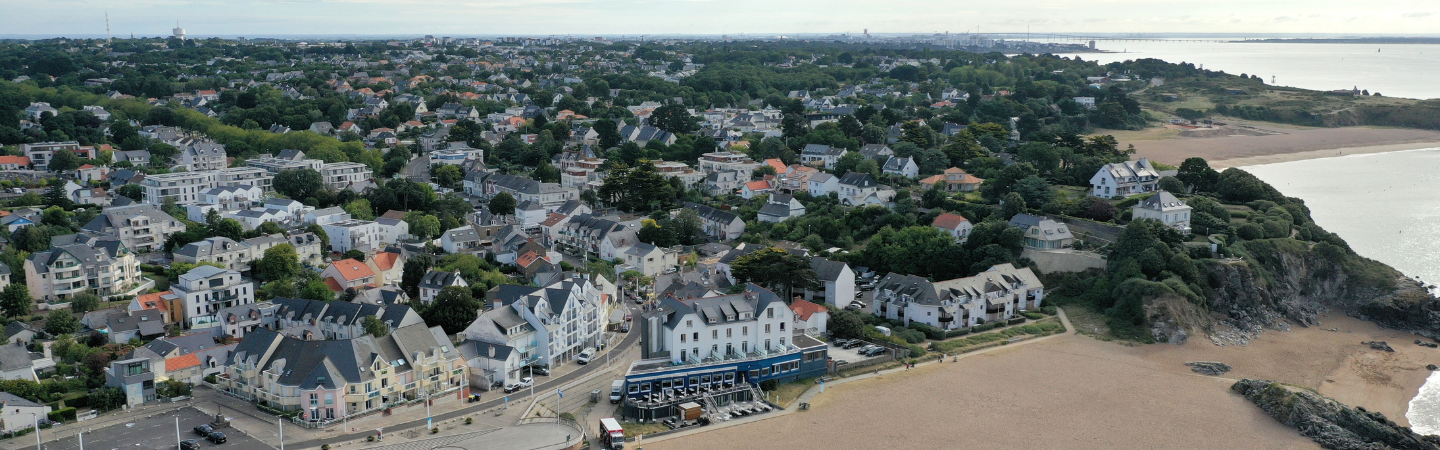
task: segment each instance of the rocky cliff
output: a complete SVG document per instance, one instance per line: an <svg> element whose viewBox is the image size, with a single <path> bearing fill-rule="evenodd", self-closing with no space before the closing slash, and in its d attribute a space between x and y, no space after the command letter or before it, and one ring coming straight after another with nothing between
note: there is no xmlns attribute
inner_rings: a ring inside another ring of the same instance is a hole
<svg viewBox="0 0 1440 450"><path fill-rule="evenodd" d="M1197 323L1183 315L1173 313L1174 308L1150 309L1158 315L1150 317L1152 323L1169 325L1173 328L1199 328L1216 340L1246 340L1265 328L1285 329L1291 323L1307 326L1318 324L1317 314L1333 309L1391 328L1406 330L1440 339L1440 303L1418 283L1382 263L1364 258L1331 246L1289 239L1246 241L1238 248L1239 258L1203 260L1205 302L1195 307L1209 309L1207 319L1219 319L1208 323ZM1152 330L1158 333L1175 333L1169 328Z"/></svg>
<svg viewBox="0 0 1440 450"><path fill-rule="evenodd" d="M1362 408L1352 408L1306 389L1266 380L1243 379L1232 385L1232 389L1257 405L1269 415L1287 425L1297 428L1302 436L1309 437L1326 449L1378 449L1429 450L1440 449L1440 437L1420 435L1387 419L1383 414L1367 411Z"/></svg>

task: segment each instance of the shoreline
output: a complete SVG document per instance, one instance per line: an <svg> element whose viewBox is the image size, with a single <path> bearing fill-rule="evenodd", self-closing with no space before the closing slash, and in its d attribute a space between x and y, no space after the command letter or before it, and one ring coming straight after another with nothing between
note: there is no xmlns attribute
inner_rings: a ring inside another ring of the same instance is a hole
<svg viewBox="0 0 1440 450"><path fill-rule="evenodd" d="M1210 166L1218 171L1225 168L1264 165L1298 161L1356 155L1386 153L1440 148L1440 141L1434 142L1422 142L1348 147L1303 151L1291 153L1282 153L1211 161Z"/></svg>

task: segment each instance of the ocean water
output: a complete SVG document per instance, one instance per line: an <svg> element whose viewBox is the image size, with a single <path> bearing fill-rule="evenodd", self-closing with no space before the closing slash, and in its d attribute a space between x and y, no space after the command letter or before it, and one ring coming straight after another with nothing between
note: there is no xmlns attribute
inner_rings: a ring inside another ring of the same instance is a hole
<svg viewBox="0 0 1440 450"><path fill-rule="evenodd" d="M1310 44L1195 42L1102 42L1097 42L1098 49L1116 53L1088 53L1072 55L1104 64L1113 62L1146 58L1155 58L1174 63L1185 62L1197 64L1211 70L1221 70L1228 73L1258 75L1266 82L1278 85L1317 90L1349 89L1356 87L1389 96L1421 99L1440 98L1440 84L1434 81L1440 74L1440 45L1430 44Z"/></svg>
<svg viewBox="0 0 1440 450"><path fill-rule="evenodd" d="M1440 148L1347 156L1243 167L1286 195L1304 199L1316 223L1345 239L1358 254L1383 262L1410 276L1429 284L1440 284ZM1415 432L1440 435L1440 371L1432 374L1411 402L1406 416Z"/></svg>

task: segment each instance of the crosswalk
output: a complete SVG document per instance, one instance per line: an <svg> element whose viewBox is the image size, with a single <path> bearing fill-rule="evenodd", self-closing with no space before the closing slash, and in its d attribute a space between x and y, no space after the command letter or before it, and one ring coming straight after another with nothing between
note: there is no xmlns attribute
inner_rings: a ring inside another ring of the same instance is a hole
<svg viewBox="0 0 1440 450"><path fill-rule="evenodd" d="M496 431L496 429L490 429L453 435L424 439L401 443L372 447L371 450L433 450L438 449L482 435Z"/></svg>

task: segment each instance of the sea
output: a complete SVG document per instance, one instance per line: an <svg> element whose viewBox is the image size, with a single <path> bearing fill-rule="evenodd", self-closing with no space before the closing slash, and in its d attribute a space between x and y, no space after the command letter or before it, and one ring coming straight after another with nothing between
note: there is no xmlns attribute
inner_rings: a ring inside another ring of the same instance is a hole
<svg viewBox="0 0 1440 450"><path fill-rule="evenodd" d="M1304 199L1316 223L1346 240L1358 254L1390 265L1403 273L1429 285L1440 284L1440 147L1397 152L1353 155L1244 167L1248 171L1270 184L1285 195ZM1433 373L1410 403L1406 416L1415 432L1440 435L1440 370Z"/></svg>
<svg viewBox="0 0 1440 450"><path fill-rule="evenodd" d="M1109 53L1066 54L1103 64L1120 61L1153 58L1175 63L1186 62L1211 70L1259 76L1268 84L1316 90L1360 89L1386 96L1423 99L1440 98L1440 84L1434 81L1440 75L1440 44L1337 44L1303 43L1215 42L1241 40L1245 37L1224 38L1206 37L1209 42L1144 41L1098 41L1095 48Z"/></svg>

